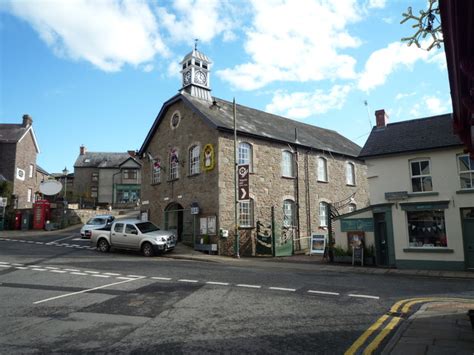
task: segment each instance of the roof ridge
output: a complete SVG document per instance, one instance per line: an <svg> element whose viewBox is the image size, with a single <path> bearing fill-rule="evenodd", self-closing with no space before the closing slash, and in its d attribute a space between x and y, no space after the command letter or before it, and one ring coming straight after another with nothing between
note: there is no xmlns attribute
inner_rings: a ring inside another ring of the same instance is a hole
<svg viewBox="0 0 474 355"><path fill-rule="evenodd" d="M425 117L419 118L415 118L408 120L399 121L391 123L388 123L387 126L390 126L400 124L409 123L414 121L418 121L416 122L432 119L439 118L452 115L452 113L446 113L444 114L436 115ZM375 125L374 128L377 128Z"/></svg>

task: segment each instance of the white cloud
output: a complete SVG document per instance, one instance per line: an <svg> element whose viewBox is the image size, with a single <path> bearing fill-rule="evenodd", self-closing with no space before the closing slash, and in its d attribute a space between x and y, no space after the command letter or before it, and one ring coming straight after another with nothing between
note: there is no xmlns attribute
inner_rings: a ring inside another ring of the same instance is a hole
<svg viewBox="0 0 474 355"><path fill-rule="evenodd" d="M386 4L386 0L369 0L367 6L369 8L384 8Z"/></svg>
<svg viewBox="0 0 474 355"><path fill-rule="evenodd" d="M181 62L182 58L175 58L175 60L173 60L169 63L167 71L168 76L172 78L181 78L181 73L180 75L181 66L178 64Z"/></svg>
<svg viewBox="0 0 474 355"><path fill-rule="evenodd" d="M119 71L123 65L128 64L135 66L149 62L158 53L167 57L168 51L160 36L156 19L145 0L103 0L99 1L91 0L51 0L49 1L13 1L9 3L8 11L28 22L39 34L40 38L50 46L57 55L71 58L77 60L84 60L105 71Z"/></svg>
<svg viewBox="0 0 474 355"><path fill-rule="evenodd" d="M349 34L347 25L360 20L358 4L354 0L336 1L330 2L319 0L300 0L297 7L292 0L282 0L262 1L256 0L252 2L254 15L251 26L246 32L245 52L252 58L249 62L237 65L233 68L217 71L217 75L222 79L231 83L234 87L244 90L252 90L260 88L274 81L291 81L302 82L329 79L353 79L356 75L354 69L356 61L353 57L346 54L341 54L341 50L358 47L360 43L359 39Z"/></svg>
<svg viewBox="0 0 474 355"><path fill-rule="evenodd" d="M143 67L143 71L148 73L149 72L153 71L154 67L152 64L147 64Z"/></svg>
<svg viewBox="0 0 474 355"><path fill-rule="evenodd" d="M393 42L386 47L372 53L366 63L364 71L360 75L358 83L358 89L365 91L369 91L372 89L385 83L386 80L389 75L400 67L406 67L411 68L417 61L421 60L427 62L431 60L434 61L433 57L437 54L435 49L429 52L418 48L414 45L410 47L403 43L399 42Z"/></svg>
<svg viewBox="0 0 474 355"><path fill-rule="evenodd" d="M430 63L434 63L438 65L440 70L445 71L447 70L447 65L445 52L441 50L442 51L438 51L438 53L429 58L428 62Z"/></svg>
<svg viewBox="0 0 474 355"><path fill-rule="evenodd" d="M451 102L450 98L445 100L442 99L436 96L425 95L420 102L414 105L409 112L411 116L416 117L431 115L437 115L446 113L451 112L452 108L451 107Z"/></svg>
<svg viewBox="0 0 474 355"><path fill-rule="evenodd" d="M215 0L175 0L172 4L173 12L164 7L159 7L157 11L162 24L167 30L172 40L191 43L196 38L203 42L209 42L215 37L222 34L224 42L236 39L232 29L236 26L233 19L229 15L234 13L234 9L231 4L225 1Z"/></svg>
<svg viewBox="0 0 474 355"><path fill-rule="evenodd" d="M415 96L416 94L416 92L412 92L408 93L399 93L395 96L395 100L397 100L397 101L405 98Z"/></svg>
<svg viewBox="0 0 474 355"><path fill-rule="evenodd" d="M295 119L304 119L316 114L322 114L334 109L341 109L351 89L350 85L334 85L329 92L325 92L322 90L317 90L313 92L300 92L288 93L279 91L274 96L271 103L266 106L265 110L272 113L277 114Z"/></svg>

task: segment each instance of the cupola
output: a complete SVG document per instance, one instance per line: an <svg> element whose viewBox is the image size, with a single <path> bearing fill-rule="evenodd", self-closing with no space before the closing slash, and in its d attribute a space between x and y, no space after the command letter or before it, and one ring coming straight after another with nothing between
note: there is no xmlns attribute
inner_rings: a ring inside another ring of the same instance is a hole
<svg viewBox="0 0 474 355"><path fill-rule="evenodd" d="M197 50L196 45L192 52L188 53L181 62L182 86L181 92L186 92L192 96L212 102L210 83L210 71L211 61L206 55Z"/></svg>

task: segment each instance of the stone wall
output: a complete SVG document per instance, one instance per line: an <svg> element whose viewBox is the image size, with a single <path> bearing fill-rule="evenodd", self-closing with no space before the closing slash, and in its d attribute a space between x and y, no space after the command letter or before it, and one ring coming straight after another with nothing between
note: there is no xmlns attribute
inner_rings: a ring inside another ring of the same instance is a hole
<svg viewBox="0 0 474 355"><path fill-rule="evenodd" d="M75 196L89 199L93 199L95 198L91 197L91 186L98 186L98 181L92 182L92 173L94 172L98 173L98 168L79 168L75 167L74 172L74 183L73 188ZM97 200L96 196L95 200Z"/></svg>
<svg viewBox="0 0 474 355"><path fill-rule="evenodd" d="M17 208L19 209L32 208L34 194L38 191L39 185L36 179L36 161L37 153L32 134L30 130L26 136L16 144L17 149L16 149L14 173L15 174L14 181L14 188L13 192L17 197ZM16 168L24 169L25 174L25 178L23 181L16 178ZM31 198L30 202L27 201L28 189L31 189ZM34 165L32 177L29 176L30 165Z"/></svg>

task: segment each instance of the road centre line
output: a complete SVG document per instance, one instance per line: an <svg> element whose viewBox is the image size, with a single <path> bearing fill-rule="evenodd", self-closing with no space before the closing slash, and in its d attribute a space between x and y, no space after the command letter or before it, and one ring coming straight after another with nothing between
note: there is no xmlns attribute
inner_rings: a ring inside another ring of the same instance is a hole
<svg viewBox="0 0 474 355"><path fill-rule="evenodd" d="M197 281L199 280L182 279L179 279L176 281L180 282L195 283L199 282Z"/></svg>
<svg viewBox="0 0 474 355"><path fill-rule="evenodd" d="M110 278L110 276L108 275L92 274L94 275L89 275L93 277L106 278Z"/></svg>
<svg viewBox="0 0 474 355"><path fill-rule="evenodd" d="M256 285L240 284L235 285L238 287L251 288L260 289L261 287L260 285Z"/></svg>
<svg viewBox="0 0 474 355"><path fill-rule="evenodd" d="M166 277L152 277L150 278L156 280L171 281L172 279L173 278Z"/></svg>
<svg viewBox="0 0 474 355"><path fill-rule="evenodd" d="M114 273L106 272L108 273L104 273L104 275L114 276L118 276L122 275L118 273Z"/></svg>
<svg viewBox="0 0 474 355"><path fill-rule="evenodd" d="M81 270L75 269L64 269L65 271L72 272L78 272Z"/></svg>
<svg viewBox="0 0 474 355"><path fill-rule="evenodd" d="M6 268L10 268L13 266L0 264L0 267Z"/></svg>
<svg viewBox="0 0 474 355"><path fill-rule="evenodd" d="M207 281L206 284L215 285L228 286L229 284L230 283L224 282L219 282Z"/></svg>
<svg viewBox="0 0 474 355"><path fill-rule="evenodd" d="M62 241L68 239L72 238L70 237L72 236L69 236L59 239L53 241L53 243L58 243L56 242Z"/></svg>
<svg viewBox="0 0 474 355"><path fill-rule="evenodd" d="M47 266L44 268L48 269L53 270L57 270L60 268L55 267Z"/></svg>
<svg viewBox="0 0 474 355"><path fill-rule="evenodd" d="M117 279L126 280L138 280L138 278L123 277L117 277Z"/></svg>
<svg viewBox="0 0 474 355"><path fill-rule="evenodd" d="M30 270L39 271L47 271L47 269L41 268L33 268Z"/></svg>
<svg viewBox="0 0 474 355"><path fill-rule="evenodd" d="M8 262L1 262L0 260L0 264L11 264Z"/></svg>
<svg viewBox="0 0 474 355"><path fill-rule="evenodd" d="M82 272L71 272L71 274L76 275L84 275L82 276L86 275L90 275Z"/></svg>
<svg viewBox="0 0 474 355"><path fill-rule="evenodd" d="M18 263L13 263L10 265L15 266L24 266L24 264Z"/></svg>
<svg viewBox="0 0 474 355"><path fill-rule="evenodd" d="M314 290L308 290L308 293L320 294L325 295L331 295L338 296L341 294L337 292L320 291Z"/></svg>
<svg viewBox="0 0 474 355"><path fill-rule="evenodd" d="M66 273L66 271L62 270L49 270L49 272L58 273Z"/></svg>
<svg viewBox="0 0 474 355"><path fill-rule="evenodd" d="M274 287L269 287L270 290L285 291L291 292L295 292L296 290L297 289L290 288Z"/></svg>
<svg viewBox="0 0 474 355"><path fill-rule="evenodd" d="M15 269L23 270L27 270L28 268L29 267L16 266Z"/></svg>
<svg viewBox="0 0 474 355"><path fill-rule="evenodd" d="M86 273L93 274L97 274L101 273L97 271L92 271L88 270L83 272L85 272Z"/></svg>
<svg viewBox="0 0 474 355"><path fill-rule="evenodd" d="M126 275L127 277L132 278L146 278L146 276L138 275Z"/></svg>
<svg viewBox="0 0 474 355"><path fill-rule="evenodd" d="M136 280L139 280L137 279L128 279L123 281L122 281L93 288L80 291L62 295L53 297L46 299L33 302L33 304L38 304L46 302L53 300L70 296L85 293L87 292L105 288L112 286L113 286Z"/></svg>
<svg viewBox="0 0 474 355"><path fill-rule="evenodd" d="M19 242L23 243L27 242L24 240L19 240Z"/></svg>
<svg viewBox="0 0 474 355"><path fill-rule="evenodd" d="M359 294L348 294L349 297L363 298L372 299L377 299L377 300L381 298L379 296L375 296Z"/></svg>

